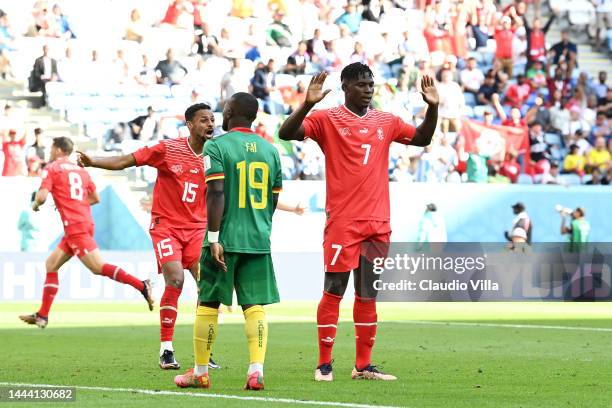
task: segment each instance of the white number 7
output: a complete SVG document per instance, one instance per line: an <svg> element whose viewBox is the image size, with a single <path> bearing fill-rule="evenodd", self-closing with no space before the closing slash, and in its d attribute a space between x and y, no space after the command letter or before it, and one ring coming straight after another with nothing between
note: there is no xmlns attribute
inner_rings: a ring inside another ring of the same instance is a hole
<svg viewBox="0 0 612 408"><path fill-rule="evenodd" d="M363 148L366 150L365 155L363 162L364 165L367 164L369 156L371 145L369 144L363 144L362 143L361 148Z"/></svg>
<svg viewBox="0 0 612 408"><path fill-rule="evenodd" d="M342 245L336 244L331 244L332 249L336 249L336 251L330 264L330 265L334 266L336 262L342 248Z"/></svg>

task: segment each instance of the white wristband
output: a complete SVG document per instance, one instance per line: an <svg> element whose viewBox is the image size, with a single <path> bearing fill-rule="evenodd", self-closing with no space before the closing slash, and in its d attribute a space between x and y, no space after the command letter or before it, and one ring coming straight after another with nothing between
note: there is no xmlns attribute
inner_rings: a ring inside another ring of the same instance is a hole
<svg viewBox="0 0 612 408"><path fill-rule="evenodd" d="M218 243L219 235L219 231L208 231L208 242L211 243Z"/></svg>

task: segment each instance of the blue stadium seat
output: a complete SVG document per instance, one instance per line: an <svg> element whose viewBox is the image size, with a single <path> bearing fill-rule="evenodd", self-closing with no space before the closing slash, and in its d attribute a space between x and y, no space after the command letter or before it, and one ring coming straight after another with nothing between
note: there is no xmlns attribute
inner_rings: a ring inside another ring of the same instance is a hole
<svg viewBox="0 0 612 408"><path fill-rule="evenodd" d="M517 179L517 184L533 184L533 180L531 176L527 174L519 174L518 181Z"/></svg>

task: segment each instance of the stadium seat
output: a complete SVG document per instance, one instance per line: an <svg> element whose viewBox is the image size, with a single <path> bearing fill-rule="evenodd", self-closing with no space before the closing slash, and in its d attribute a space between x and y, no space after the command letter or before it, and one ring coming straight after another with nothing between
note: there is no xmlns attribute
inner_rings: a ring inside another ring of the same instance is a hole
<svg viewBox="0 0 612 408"><path fill-rule="evenodd" d="M517 182L517 184L533 184L534 182L533 178L530 175L526 174L519 174Z"/></svg>
<svg viewBox="0 0 612 408"><path fill-rule="evenodd" d="M564 175L560 175L561 180L563 180L564 184L571 186L578 185L582 184L581 183L581 177L576 174L562 174Z"/></svg>
<svg viewBox="0 0 612 408"><path fill-rule="evenodd" d="M552 145L557 145L562 146L562 141L561 137L557 134L553 133L545 133L544 139L547 144Z"/></svg>

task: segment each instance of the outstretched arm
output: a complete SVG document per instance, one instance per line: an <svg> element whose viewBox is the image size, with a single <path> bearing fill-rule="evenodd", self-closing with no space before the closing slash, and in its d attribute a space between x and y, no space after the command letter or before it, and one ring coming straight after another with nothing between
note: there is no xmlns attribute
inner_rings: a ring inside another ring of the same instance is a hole
<svg viewBox="0 0 612 408"><path fill-rule="evenodd" d="M301 124L314 105L322 100L330 91L330 89L323 91L323 84L327 76L326 71L313 76L308 87L306 97L304 103L299 106L284 122L279 129L279 138L283 140L304 140L305 134L304 128Z"/></svg>
<svg viewBox="0 0 612 408"><path fill-rule="evenodd" d="M438 120L438 112L439 98L437 90L434 84L434 79L428 75L424 75L421 80L421 95L428 106L424 121L421 124L417 129L414 137L409 144L424 147L430 144L436 129Z"/></svg>
<svg viewBox="0 0 612 408"><path fill-rule="evenodd" d="M120 170L137 165L133 154L129 154L120 156L104 157L91 157L84 153L77 150L78 158L78 164L83 167L91 167L100 168L108 170Z"/></svg>

